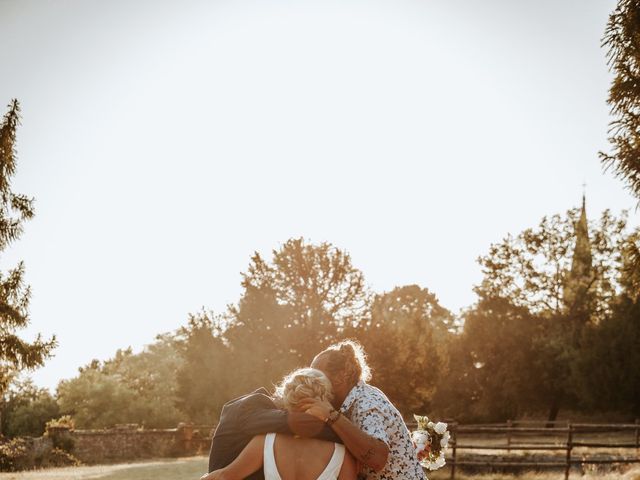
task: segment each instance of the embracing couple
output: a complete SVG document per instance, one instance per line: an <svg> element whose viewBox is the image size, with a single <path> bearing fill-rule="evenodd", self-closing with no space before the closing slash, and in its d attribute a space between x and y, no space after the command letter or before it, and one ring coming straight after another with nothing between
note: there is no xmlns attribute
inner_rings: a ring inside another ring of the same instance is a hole
<svg viewBox="0 0 640 480"><path fill-rule="evenodd" d="M362 346L352 341L344 341L329 347L314 358L311 367L297 370L286 376L272 397L264 388L230 401L223 408L212 442L209 463L209 473L200 480L238 480L246 478L254 480L353 480L357 478L372 480L424 480L425 476L416 456L409 432L399 412L381 391L366 383L371 377Z"/></svg>

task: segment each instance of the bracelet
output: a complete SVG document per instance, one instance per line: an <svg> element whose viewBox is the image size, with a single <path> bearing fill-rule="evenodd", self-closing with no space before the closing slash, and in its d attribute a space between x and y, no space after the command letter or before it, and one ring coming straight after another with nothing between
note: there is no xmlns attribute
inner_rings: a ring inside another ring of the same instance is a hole
<svg viewBox="0 0 640 480"><path fill-rule="evenodd" d="M341 414L340 411L336 410L332 410L329 414L329 415L325 421L326 424L330 426L334 424L339 418Z"/></svg>

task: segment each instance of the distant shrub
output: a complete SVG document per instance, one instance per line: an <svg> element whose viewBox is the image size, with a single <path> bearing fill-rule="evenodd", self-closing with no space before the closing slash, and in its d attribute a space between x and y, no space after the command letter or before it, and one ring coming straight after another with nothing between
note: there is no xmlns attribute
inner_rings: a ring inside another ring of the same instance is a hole
<svg viewBox="0 0 640 480"><path fill-rule="evenodd" d="M68 414L57 419L50 420L46 425L46 430L45 435L51 438L54 449L59 449L66 452L73 452L76 443L69 433L74 429L74 421Z"/></svg>
<svg viewBox="0 0 640 480"><path fill-rule="evenodd" d="M46 461L46 466L51 467L79 466L81 463L77 458L67 451L63 450L59 448L54 448L47 456Z"/></svg>
<svg viewBox="0 0 640 480"><path fill-rule="evenodd" d="M16 438L0 444L0 471L17 471L23 468L24 463L26 462L29 450L26 440L20 438Z"/></svg>
<svg viewBox="0 0 640 480"><path fill-rule="evenodd" d="M65 429L72 430L76 427L73 419L70 415L65 415L58 418L50 420L46 424L46 431L48 434L50 430L59 429Z"/></svg>

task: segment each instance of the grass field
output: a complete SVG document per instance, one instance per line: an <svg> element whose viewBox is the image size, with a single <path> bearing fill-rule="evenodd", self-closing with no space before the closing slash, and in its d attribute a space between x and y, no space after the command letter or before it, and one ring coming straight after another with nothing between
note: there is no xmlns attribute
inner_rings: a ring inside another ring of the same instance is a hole
<svg viewBox="0 0 640 480"><path fill-rule="evenodd" d="M207 457L193 457L173 460L162 460L123 464L64 468L14 473L0 473L0 480L88 480L92 479L109 480L197 480L206 471L207 463ZM474 475L456 474L456 480L563 480L564 476L560 471L552 473L524 473L520 475L498 474ZM618 472L605 472L595 469L583 475L572 473L570 479L575 480L640 480L640 467L635 466ZM444 468L437 472L432 472L429 476L430 480L449 480L449 468Z"/></svg>
<svg viewBox="0 0 640 480"><path fill-rule="evenodd" d="M0 480L87 480L91 479L110 480L197 480L206 472L208 459L204 457L192 457L181 459L111 465L73 467L69 468L49 469L36 471L12 473L0 473Z"/></svg>

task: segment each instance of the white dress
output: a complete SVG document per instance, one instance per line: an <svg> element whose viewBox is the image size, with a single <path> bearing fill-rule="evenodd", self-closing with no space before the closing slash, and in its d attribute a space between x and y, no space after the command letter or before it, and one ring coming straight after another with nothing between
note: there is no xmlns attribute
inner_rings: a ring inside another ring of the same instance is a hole
<svg viewBox="0 0 640 480"><path fill-rule="evenodd" d="M274 451L275 433L268 433L265 438L263 457L264 457L264 463L263 467L265 480L282 480L277 469ZM335 445L333 454L329 462L317 480L336 480L340 472L345 454L345 447L340 444L333 444Z"/></svg>

